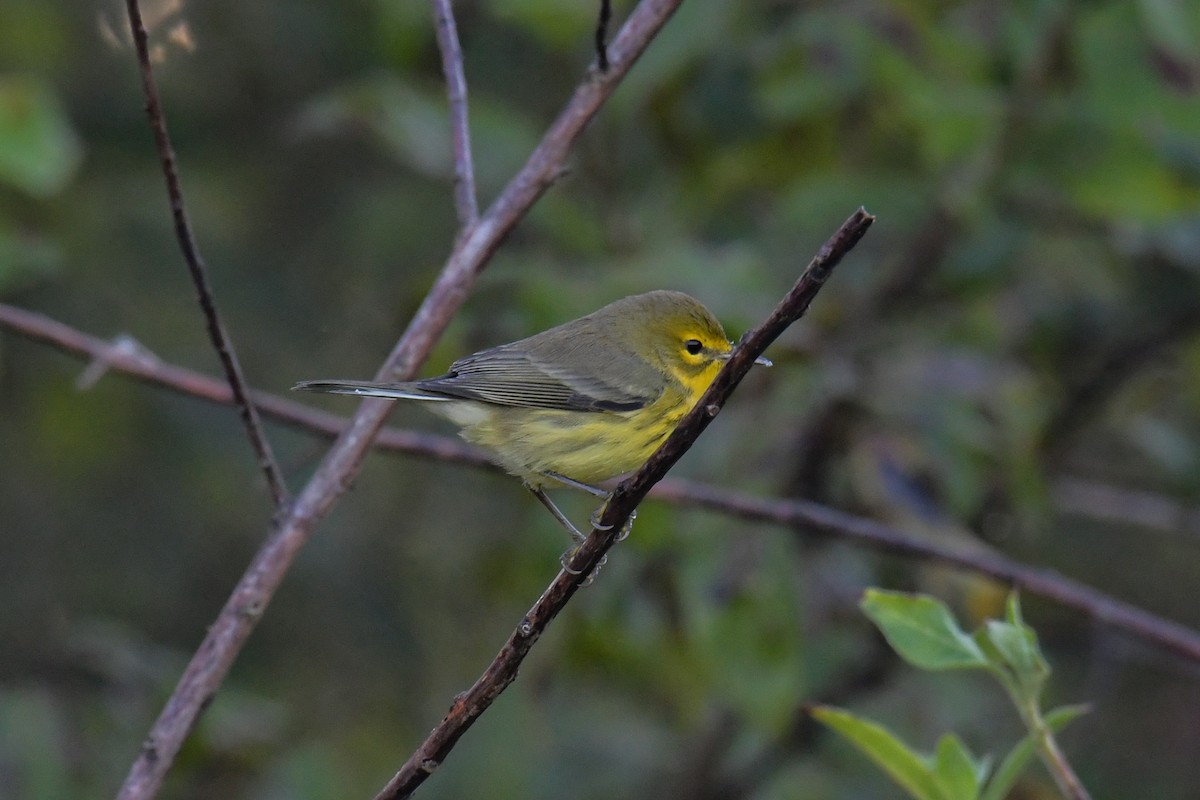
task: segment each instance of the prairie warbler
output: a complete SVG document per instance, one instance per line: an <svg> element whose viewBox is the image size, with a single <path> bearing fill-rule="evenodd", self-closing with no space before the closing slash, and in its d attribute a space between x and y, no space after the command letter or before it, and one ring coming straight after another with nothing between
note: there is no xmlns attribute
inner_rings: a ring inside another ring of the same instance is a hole
<svg viewBox="0 0 1200 800"><path fill-rule="evenodd" d="M606 497L595 483L636 469L654 452L708 387L733 349L720 324L704 305L684 293L659 290L618 300L591 314L518 341L487 349L454 362L446 375L404 383L379 383L342 380L304 381L292 387L298 390L428 401L428 408L459 425L463 438L490 450L499 464L522 481L578 541L584 536L544 493L547 486L567 485Z"/></svg>

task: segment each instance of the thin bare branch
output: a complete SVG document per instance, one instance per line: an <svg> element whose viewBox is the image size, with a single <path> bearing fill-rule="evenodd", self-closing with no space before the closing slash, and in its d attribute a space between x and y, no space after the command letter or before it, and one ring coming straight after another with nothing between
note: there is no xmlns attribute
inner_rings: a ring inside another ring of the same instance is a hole
<svg viewBox="0 0 1200 800"><path fill-rule="evenodd" d="M437 769L465 732L515 679L520 665L543 632L598 565L637 506L706 429L763 350L803 314L835 266L856 245L875 219L860 209L848 219L807 266L797 283L762 325L745 335L701 399L681 420L673 432L638 471L620 483L608 499L596 527L576 549L562 571L529 610L490 665L472 687L455 698L448 713L377 796L375 800L397 800L408 797Z"/></svg>
<svg viewBox="0 0 1200 800"><path fill-rule="evenodd" d="M597 24L594 36L594 43L596 52L598 69L602 72L606 72L609 66L607 38L612 14L611 0L600 0Z"/></svg>
<svg viewBox="0 0 1200 800"><path fill-rule="evenodd" d="M148 384L207 401L230 406L236 405L230 387L225 381L162 361L144 348L123 346L128 337L111 342L87 334L44 315L0 303L0 327L37 342L48 344L68 354L89 359L88 372L96 377L105 370L111 370ZM384 428L373 443L380 449L411 454L443 461L499 470L484 452L453 438L397 428ZM347 419L271 393L250 389L250 395L264 416L294 427L334 438L347 427Z"/></svg>
<svg viewBox="0 0 1200 800"><path fill-rule="evenodd" d="M795 529L855 540L895 554L935 561L977 572L1083 612L1094 619L1171 651L1195 663L1200 663L1200 634L1182 625L1164 619L1048 569L1031 567L989 550L948 547L911 536L887 525L814 503L797 500L759 500L710 486L675 481L661 496L762 522L771 522Z"/></svg>
<svg viewBox="0 0 1200 800"><path fill-rule="evenodd" d="M281 582L295 556L340 495L348 488L392 404L372 397L363 402L296 499L279 518L211 626L149 734L120 791L120 800L140 800L156 794L180 747L204 708L208 705ZM509 232L561 172L571 146L668 19L683 0L641 0L610 49L611 69L602 75L590 71L525 164L483 216L458 239L440 275L405 332L378 372L378 380L402 379L414 374L473 286L475 279Z"/></svg>
<svg viewBox="0 0 1200 800"><path fill-rule="evenodd" d="M815 534L841 538L898 555L945 564L982 574L1054 601L1145 642L1200 663L1200 633L1132 607L1104 593L1051 571L1025 565L989 551L976 549L970 552L910 535L898 529L812 502L761 498L692 481L666 478L651 490L651 498L762 523L777 524L807 536ZM232 396L226 383L88 335L45 316L0 303L0 327L38 342L48 343L69 354L86 357L149 384L213 402L232 405ZM387 427L380 432L373 444L380 449L497 470L485 453L454 438ZM345 419L269 393L252 392L264 414L289 425L334 437L348 426ZM1126 506L1147 500L1114 488L1085 482L1092 514L1105 519L1105 504L1118 501ZM1133 512L1115 521L1170 527L1159 505L1171 502L1155 495L1154 516L1148 520ZM1179 505L1170 505L1167 512L1176 511L1191 521L1197 512ZM1076 492L1074 481L1063 479L1058 483Z"/></svg>
<svg viewBox="0 0 1200 800"><path fill-rule="evenodd" d="M287 487L252 400L233 344L222 323L207 271L189 222L173 149L168 133L152 70L146 29L143 23L138 0L125 0L139 64L147 111L165 180L176 236L195 288L211 342L217 354L241 415L245 429L278 510L289 500Z"/></svg>
<svg viewBox="0 0 1200 800"><path fill-rule="evenodd" d="M452 7L451 0L430 0L432 6L437 40L442 59L443 73L445 77L452 134L455 170L455 202L461 228L466 229L478 220L478 206L468 118L467 87L464 70L464 62Z"/></svg>

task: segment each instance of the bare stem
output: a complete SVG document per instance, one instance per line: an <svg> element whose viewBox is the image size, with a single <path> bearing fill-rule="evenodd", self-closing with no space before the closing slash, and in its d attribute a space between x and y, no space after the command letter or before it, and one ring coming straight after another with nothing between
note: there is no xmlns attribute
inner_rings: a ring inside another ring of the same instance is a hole
<svg viewBox="0 0 1200 800"><path fill-rule="evenodd" d="M478 208L472 152L469 130L467 88L464 70L464 63L454 15L450 0L430 0L433 10L437 42L441 53L443 69L446 84L451 125L455 168L455 202L461 228L465 230L478 220Z"/></svg>
<svg viewBox="0 0 1200 800"><path fill-rule="evenodd" d="M1042 716L1036 700L1029 700L1022 713L1037 739L1037 747L1041 760L1051 774L1060 791L1067 800L1092 800L1089 793L1076 774L1058 744L1051 729Z"/></svg>
<svg viewBox="0 0 1200 800"><path fill-rule="evenodd" d="M289 500L287 487L252 400L233 344L222 323L207 271L189 222L173 149L167 130L165 117L157 91L150 59L147 34L137 0L125 0L140 69L142 86L146 101L146 108L158 152L165 181L177 239L190 273L205 320L210 339L217 354L241 415L245 429L278 510Z"/></svg>
<svg viewBox="0 0 1200 800"><path fill-rule="evenodd" d="M154 796L202 710L210 703L233 662L282 581L294 557L357 474L361 462L383 424L391 402L367 398L353 416L302 491L279 518L211 626L149 734L120 791L120 800L134 800ZM405 332L378 372L379 379L402 378L413 375L474 285L475 279L509 232L560 174L569 149L631 67L683 0L641 0L609 50L613 56L610 70L602 75L589 72L525 164L483 216L458 239L440 275Z"/></svg>

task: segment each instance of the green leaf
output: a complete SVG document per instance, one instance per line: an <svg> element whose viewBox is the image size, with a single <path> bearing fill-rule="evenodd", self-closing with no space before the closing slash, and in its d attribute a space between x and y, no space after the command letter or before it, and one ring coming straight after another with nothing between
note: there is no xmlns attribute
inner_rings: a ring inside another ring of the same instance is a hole
<svg viewBox="0 0 1200 800"><path fill-rule="evenodd" d="M844 737L879 766L912 797L918 800L958 800L943 793L934 775L928 759L910 748L884 727L871 721L862 719L844 710L826 706L817 706L810 709L812 716Z"/></svg>
<svg viewBox="0 0 1200 800"><path fill-rule="evenodd" d="M936 599L928 596L868 589L860 605L865 613L879 628L894 650L910 663L922 669L935 670L988 667L988 660L975 641L960 628L947 607Z"/></svg>
<svg viewBox="0 0 1200 800"><path fill-rule="evenodd" d="M945 796L957 800L976 800L990 765L987 758L976 760L961 741L954 734L946 734L939 740L934 757L934 777Z"/></svg>
<svg viewBox="0 0 1200 800"><path fill-rule="evenodd" d="M1006 614L1007 622L989 620L980 632L989 646L982 647L995 666L1003 669L1013 678L1026 699L1036 700L1051 670L1040 650L1035 631L1023 622L1018 596L1015 592L1009 595Z"/></svg>
<svg viewBox="0 0 1200 800"><path fill-rule="evenodd" d="M73 175L81 160L82 148L78 137L61 107L54 89L38 80L20 76L0 77L0 181L35 197L46 197L61 189Z"/></svg>
<svg viewBox="0 0 1200 800"><path fill-rule="evenodd" d="M1036 734L1030 733L1018 742L1000 764L979 800L1003 800L1009 793L1035 753L1036 745ZM1043 719L1053 732L1057 732L1063 728L1071 721L1089 710L1086 705L1072 705L1058 708L1046 714Z"/></svg>

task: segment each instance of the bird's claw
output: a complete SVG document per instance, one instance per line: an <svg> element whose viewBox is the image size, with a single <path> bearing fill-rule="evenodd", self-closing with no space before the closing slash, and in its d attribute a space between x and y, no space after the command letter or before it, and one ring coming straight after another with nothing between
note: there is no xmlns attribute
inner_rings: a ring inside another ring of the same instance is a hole
<svg viewBox="0 0 1200 800"><path fill-rule="evenodd" d="M611 530L613 526L609 524L602 524L601 520L611 498L611 493L603 504L594 511L589 519L589 523L597 530L602 531L606 531ZM637 515L637 511L635 508L622 526L620 531L615 540L616 542L624 541L629 535L632 529L633 523Z"/></svg>
<svg viewBox="0 0 1200 800"><path fill-rule="evenodd" d="M637 515L636 509L634 509L624 523L615 540L617 542L625 541L630 534Z"/></svg>
<svg viewBox="0 0 1200 800"><path fill-rule="evenodd" d="M578 550L578 545L564 552L560 557L560 563L564 571L568 574L574 576L580 575L582 571L574 569L570 565L571 559ZM595 567L581 583L581 587L586 587L592 584L601 569L608 560L607 554L601 556Z"/></svg>

